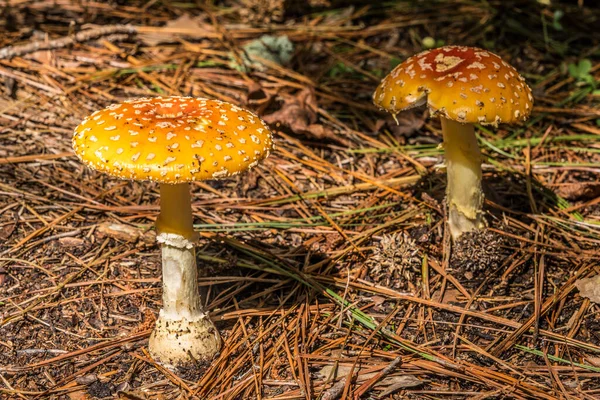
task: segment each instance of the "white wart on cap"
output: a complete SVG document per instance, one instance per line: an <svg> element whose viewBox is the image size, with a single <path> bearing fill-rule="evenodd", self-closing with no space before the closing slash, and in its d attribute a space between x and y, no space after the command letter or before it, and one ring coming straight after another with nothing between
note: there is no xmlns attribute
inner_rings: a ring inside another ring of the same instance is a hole
<svg viewBox="0 0 600 400"><path fill-rule="evenodd" d="M253 167L268 156L273 147L272 135L267 125L258 117L252 113L227 102L191 97L156 97L131 100L112 105L87 117L74 131L73 147L78 157L91 168L123 179L156 181L167 183L176 183L223 178L237 174Z"/></svg>

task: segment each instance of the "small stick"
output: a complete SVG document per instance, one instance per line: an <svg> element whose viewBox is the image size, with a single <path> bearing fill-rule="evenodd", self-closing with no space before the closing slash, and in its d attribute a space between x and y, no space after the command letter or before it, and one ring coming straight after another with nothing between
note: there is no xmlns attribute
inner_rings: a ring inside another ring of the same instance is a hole
<svg viewBox="0 0 600 400"><path fill-rule="evenodd" d="M111 35L119 33L123 33L132 34L138 31L133 25L115 25L85 30L74 35L53 40L47 41L36 41L22 45L5 47L0 49L0 59L8 59L43 50L49 50L63 48L75 43L83 42L103 36Z"/></svg>
<svg viewBox="0 0 600 400"><path fill-rule="evenodd" d="M326 391L321 398L321 400L335 400L339 398L342 394L344 390L346 383L347 378L345 377L340 380L340 381L336 382L333 386Z"/></svg>
<svg viewBox="0 0 600 400"><path fill-rule="evenodd" d="M397 367L402 363L402 357L398 356L393 360L384 368L378 373L370 379L361 385L354 393L354 398L359 399L379 381L391 373Z"/></svg>

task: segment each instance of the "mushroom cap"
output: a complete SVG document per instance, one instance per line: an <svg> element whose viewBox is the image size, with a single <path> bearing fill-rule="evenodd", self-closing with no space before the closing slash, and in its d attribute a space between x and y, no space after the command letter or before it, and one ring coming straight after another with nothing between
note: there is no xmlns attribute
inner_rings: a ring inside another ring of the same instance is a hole
<svg viewBox="0 0 600 400"><path fill-rule="evenodd" d="M112 105L89 116L74 130L73 147L80 160L91 168L123 179L156 181L167 183L178 183L228 177L247 170L268 156L273 147L272 135L267 125L258 117L252 113L227 102L192 97L158 97L135 99Z"/></svg>
<svg viewBox="0 0 600 400"><path fill-rule="evenodd" d="M423 52L409 58L399 65L383 79L373 95L375 105L395 115L400 111L426 104L433 114L440 114L449 119L464 123L490 124L496 126L500 123L511 123L525 121L528 117L533 105L533 98L530 89L521 75L511 66L496 55L488 51L476 48L457 46L447 46Z"/></svg>

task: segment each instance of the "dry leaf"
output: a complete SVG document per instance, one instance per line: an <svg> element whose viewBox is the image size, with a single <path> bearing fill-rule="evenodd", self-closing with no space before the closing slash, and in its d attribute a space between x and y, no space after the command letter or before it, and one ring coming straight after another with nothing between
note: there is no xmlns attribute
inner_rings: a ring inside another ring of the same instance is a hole
<svg viewBox="0 0 600 400"><path fill-rule="evenodd" d="M253 81L249 84L248 89L248 94L247 96L248 100L256 100L265 99L267 96L264 90L264 89L260 83L255 81Z"/></svg>
<svg viewBox="0 0 600 400"><path fill-rule="evenodd" d="M186 34L181 34L165 32L154 32L152 33L141 33L137 35L143 42L149 46L155 46L160 43L176 42L178 37L184 37ZM188 14L185 14L180 17L165 24L164 28L169 28L191 30L199 30L204 28L201 25L201 17L192 17Z"/></svg>
<svg viewBox="0 0 600 400"><path fill-rule="evenodd" d="M414 387L422 384L425 382L414 376L410 375L401 375L399 376L390 376L382 380L382 381L375 385L375 388L379 388L386 387L382 392L378 394L378 397L382 398L387 396L397 391L405 388Z"/></svg>
<svg viewBox="0 0 600 400"><path fill-rule="evenodd" d="M576 288L579 290L581 296L588 298L591 302L595 303L600 304L600 275L596 275L590 278L578 279L575 283Z"/></svg>
<svg viewBox="0 0 600 400"><path fill-rule="evenodd" d="M600 184L595 183L581 182L571 184L562 186L561 186L556 190L558 195L568 200L587 200L595 198L600 196Z"/></svg>
<svg viewBox="0 0 600 400"><path fill-rule="evenodd" d="M388 376L383 378L372 387L375 389L383 389L382 393L378 397L384 397L400 389L417 386L425 382L424 381L412 375L400 375L398 376ZM321 368L319 374L323 379L332 380L341 379L334 386L327 391L329 400L339 397L339 387L343 388L347 377L352 367L351 365L339 364L336 369L335 365L327 365ZM364 382L377 376L380 372L373 372L364 374L360 374L362 369L356 365L351 375L356 376L356 383Z"/></svg>
<svg viewBox="0 0 600 400"><path fill-rule="evenodd" d="M340 378L344 378L348 376L348 374L352 368L352 365L340 364L336 366L332 364L333 365L326 365L317 373L324 379L331 380L335 380ZM363 380L369 379L376 375L376 373L368 373L370 374L360 375L359 380ZM360 373L361 369L359 366L355 366L353 370L353 375Z"/></svg>
<svg viewBox="0 0 600 400"><path fill-rule="evenodd" d="M84 385L88 386L97 381L98 381L98 377L96 374L92 373L93 374L89 374L76 378L76 383L81 384L79 385Z"/></svg>
<svg viewBox="0 0 600 400"><path fill-rule="evenodd" d="M408 110L396 115L395 119L390 117L377 120L375 124L375 132L379 132L382 128L386 127L397 137L409 136L418 131L424 126L427 115L426 113Z"/></svg>
<svg viewBox="0 0 600 400"><path fill-rule="evenodd" d="M413 111L409 111L407 112L403 112L396 116L397 122L396 124L390 124L390 129L395 135L400 136L408 136L420 130L424 126L425 122L425 118L423 112L420 112L420 115Z"/></svg>
<svg viewBox="0 0 600 400"><path fill-rule="evenodd" d="M314 110L318 108L315 95L312 90L307 88L298 93L296 96L287 95L282 97L284 102L280 110L268 115L264 116L264 120L270 124L280 124L290 129L292 132L321 140L328 139L346 146L350 145L349 141L338 135L329 128L323 125L317 123L317 116Z"/></svg>
<svg viewBox="0 0 600 400"><path fill-rule="evenodd" d="M5 241L12 235L17 225L16 220L14 221L9 223L1 227L0 228L0 240Z"/></svg>
<svg viewBox="0 0 600 400"><path fill-rule="evenodd" d="M74 392L68 393L68 398L71 400L88 400L92 398L84 391L80 390L79 390Z"/></svg>
<svg viewBox="0 0 600 400"><path fill-rule="evenodd" d="M237 188L237 192L240 197L246 197L249 191L256 189L258 186L258 178L260 177L259 173L255 170L251 169L244 174L244 179L239 181Z"/></svg>
<svg viewBox="0 0 600 400"><path fill-rule="evenodd" d="M127 400L147 400L151 399L151 397L146 393L140 390L137 390L133 391L124 391L118 392L118 399ZM156 394L152 399L161 400L165 398L160 394Z"/></svg>
<svg viewBox="0 0 600 400"><path fill-rule="evenodd" d="M586 361L594 366L599 367L600 367L600 357L588 357L587 356Z"/></svg>
<svg viewBox="0 0 600 400"><path fill-rule="evenodd" d="M148 243L154 242L154 232L146 232L141 229L128 225L110 222L105 222L98 225L96 232L100 235L123 241L132 243L141 240Z"/></svg>
<svg viewBox="0 0 600 400"><path fill-rule="evenodd" d="M81 246L85 243L84 239L75 237L62 237L64 238L59 238L58 241L61 247L66 248L77 248Z"/></svg>
<svg viewBox="0 0 600 400"><path fill-rule="evenodd" d="M454 289L446 289L444 292L443 299L439 302L445 304L455 303L459 301L458 298L461 294L460 290ZM435 298L439 298L439 294L437 294Z"/></svg>

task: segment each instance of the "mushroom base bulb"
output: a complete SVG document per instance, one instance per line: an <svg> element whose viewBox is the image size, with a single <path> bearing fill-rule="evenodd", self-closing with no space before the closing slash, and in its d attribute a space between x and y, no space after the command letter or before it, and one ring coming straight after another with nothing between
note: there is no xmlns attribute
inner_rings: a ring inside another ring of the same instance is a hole
<svg viewBox="0 0 600 400"><path fill-rule="evenodd" d="M218 354L221 346L221 340L218 332L214 325L206 315L194 320L183 319L179 320L173 320L165 318L161 315L158 319L149 341L149 350L153 359L169 369L176 369L182 367L187 367L209 362Z"/></svg>
<svg viewBox="0 0 600 400"><path fill-rule="evenodd" d="M470 232L482 229L486 226L485 225L481 211L477 212L475 218L469 218L463 213L458 210L454 205L449 205L449 215L448 222L450 230L453 240L457 240L463 233Z"/></svg>

